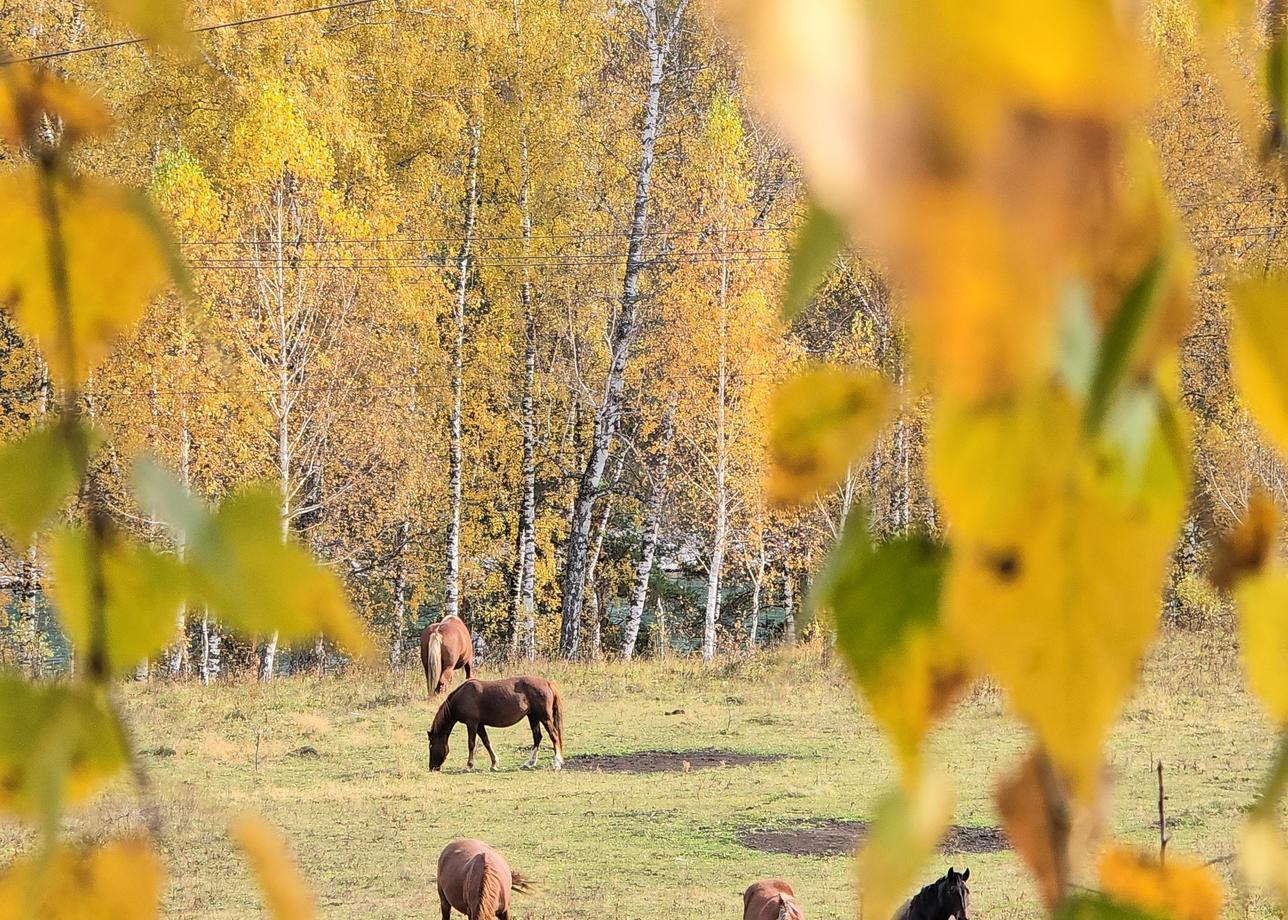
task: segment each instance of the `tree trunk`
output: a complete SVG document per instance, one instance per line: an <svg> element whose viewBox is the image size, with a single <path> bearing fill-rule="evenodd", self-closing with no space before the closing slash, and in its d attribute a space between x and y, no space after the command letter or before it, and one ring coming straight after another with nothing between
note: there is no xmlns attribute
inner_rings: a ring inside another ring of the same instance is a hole
<svg viewBox="0 0 1288 920"><path fill-rule="evenodd" d="M796 642L796 622L794 577L791 568L786 568L784 574L784 606L785 612L784 635L784 643L789 646L794 646Z"/></svg>
<svg viewBox="0 0 1288 920"><path fill-rule="evenodd" d="M611 355L603 398L596 412L590 453L579 481L571 517L562 584L560 654L567 659L577 654L593 508L597 499L620 416L626 366L635 333L639 278L644 262L644 246L651 195L651 182L656 142L662 118L661 95L673 39L681 21L688 0L680 0L670 23L664 31L657 17L656 0L642 0L646 20L650 75L642 122L641 147L619 313L610 340Z"/></svg>
<svg viewBox="0 0 1288 920"><path fill-rule="evenodd" d="M727 315L728 267L727 255L722 257L719 299L720 327L720 341L717 380L716 457L714 467L715 518L713 527L712 548L708 572L702 652L703 662L710 662L716 653L717 625L720 603L721 575L727 540L728 520L728 501L727 478L728 462L726 397L728 368L727 355L728 320ZM727 234L722 230L722 253L726 253Z"/></svg>
<svg viewBox="0 0 1288 920"><path fill-rule="evenodd" d="M652 479L639 562L637 566L629 611L623 634L622 658L628 660L633 657L644 609L659 536L663 502L666 491L670 460L670 448L674 433L674 412L668 408L663 420L662 438L658 455L657 469Z"/></svg>
<svg viewBox="0 0 1288 920"><path fill-rule="evenodd" d="M395 579L393 592L394 600L394 608L391 626L389 661L391 670L401 670L404 664L407 594L406 565L403 553L409 530L409 522L404 520L399 525L396 537L400 548L395 570Z"/></svg>
<svg viewBox="0 0 1288 920"><path fill-rule="evenodd" d="M183 675L188 655L188 649L186 615L186 605L181 601L176 615L178 639L166 655L166 672L171 679L178 679ZM189 490L191 483L190 464L191 438L186 407L181 405L180 416L181 427L180 434L179 457L180 476L185 488ZM178 537L177 554L180 560L184 559L186 548L186 536L181 532Z"/></svg>
<svg viewBox="0 0 1288 920"><path fill-rule="evenodd" d="M461 506L462 500L462 419L463 397L463 357L465 326L465 310L467 299L470 263L477 211L478 191L478 164L481 135L481 125L476 114L469 127L470 147L465 175L464 228L458 258L457 292L451 343L452 371L452 400L450 413L449 490L450 511L447 540L446 579L444 616L459 615Z"/></svg>
<svg viewBox="0 0 1288 920"><path fill-rule="evenodd" d="M531 177L529 155L527 93L520 89L520 182L519 199L523 242L523 264L520 288L520 302L524 326L524 365L521 413L522 445L522 489L517 540L510 652L513 657L521 652L529 661L535 657L535 437L534 396L537 326L532 294L530 266L532 226L530 202ZM514 27L516 46L521 66L523 58L519 0L514 0Z"/></svg>
<svg viewBox="0 0 1288 920"><path fill-rule="evenodd" d="M661 659L666 659L669 642L667 633L665 609L660 596L656 600L656 629L657 645L656 656Z"/></svg>
<svg viewBox="0 0 1288 920"><path fill-rule="evenodd" d="M202 684L207 686L219 678L221 667L221 637L217 623L210 618L208 611L203 610L201 622L202 653L201 657L200 672Z"/></svg>
<svg viewBox="0 0 1288 920"><path fill-rule="evenodd" d="M762 537L758 556L756 569L751 570L749 565L749 575L752 586L752 599L750 615L749 642L749 651L755 652L758 644L758 631L760 615L762 590L767 562L767 557Z"/></svg>
<svg viewBox="0 0 1288 920"><path fill-rule="evenodd" d="M595 526L592 548L586 570L587 589L590 593L589 617L592 628L592 637L591 658L599 658L602 650L601 637L601 598L596 583L596 571L613 507L613 497L609 496L604 502L601 514ZM613 480L614 486L620 481L625 462L624 452L618 459Z"/></svg>

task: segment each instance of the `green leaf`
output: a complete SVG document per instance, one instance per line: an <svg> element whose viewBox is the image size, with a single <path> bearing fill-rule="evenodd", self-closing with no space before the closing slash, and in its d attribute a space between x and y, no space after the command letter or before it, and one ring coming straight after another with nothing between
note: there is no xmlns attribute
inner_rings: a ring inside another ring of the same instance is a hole
<svg viewBox="0 0 1288 920"><path fill-rule="evenodd" d="M152 458L143 457L135 461L132 478L135 493L142 507L171 527L175 534L186 540L199 540L206 536L213 524L208 508L177 479Z"/></svg>
<svg viewBox="0 0 1288 920"><path fill-rule="evenodd" d="M95 647L97 630L91 616L91 536L82 528L58 532L49 545L53 576L51 592L65 633L82 654L96 660L110 674L126 673L173 642L177 628L177 615L185 596L185 574L183 564L174 556L161 554L150 548L112 535L99 558L105 591L100 649Z"/></svg>
<svg viewBox="0 0 1288 920"><path fill-rule="evenodd" d="M1155 915L1144 912L1138 909L1112 900L1100 894L1079 894L1066 899L1055 913L1055 920L1162 920Z"/></svg>
<svg viewBox="0 0 1288 920"><path fill-rule="evenodd" d="M1071 392L1080 399L1085 399L1090 390L1095 368L1099 336L1091 302L1091 293L1083 279L1077 279L1066 283L1061 293L1061 322L1057 354L1057 372Z"/></svg>
<svg viewBox="0 0 1288 920"><path fill-rule="evenodd" d="M72 455L66 433L54 423L38 429L0 448L0 526L19 549L28 546L41 526L57 512L70 495L76 491L84 474L84 467ZM86 443L93 444L92 434L87 430L83 434Z"/></svg>
<svg viewBox="0 0 1288 920"><path fill-rule="evenodd" d="M920 534L907 534L876 545L870 538L865 513L851 513L841 538L815 588L814 601L834 611L838 646L851 666L876 719L890 737L911 776L917 772L919 746L931 724L966 685L966 670L953 642L943 634L940 624L940 596L948 555L947 549Z"/></svg>
<svg viewBox="0 0 1288 920"><path fill-rule="evenodd" d="M825 279L846 243L845 229L838 218L811 200L806 219L795 240L782 301L782 312L787 321L793 319L807 303L820 283Z"/></svg>
<svg viewBox="0 0 1288 920"><path fill-rule="evenodd" d="M324 633L355 656L371 654L371 641L352 611L339 579L296 543L282 538L280 496L273 488L251 488L228 497L212 515L170 476L152 464L140 464L134 477L141 501L185 539L185 562L194 600L203 603L228 625L246 634L279 633L284 642Z"/></svg>
<svg viewBox="0 0 1288 920"><path fill-rule="evenodd" d="M0 807L24 817L41 819L46 827L55 826L63 801L77 802L86 798L124 767L128 760L119 723L99 690L85 686L35 685L16 677L0 677Z"/></svg>
<svg viewBox="0 0 1288 920"><path fill-rule="evenodd" d="M1084 431L1090 435L1098 432L1111 406L1126 375L1134 347L1138 342L1151 314L1160 302L1160 284L1167 261L1166 254L1158 254L1144 267L1124 296L1122 303L1114 315L1104 336L1091 382L1084 418Z"/></svg>

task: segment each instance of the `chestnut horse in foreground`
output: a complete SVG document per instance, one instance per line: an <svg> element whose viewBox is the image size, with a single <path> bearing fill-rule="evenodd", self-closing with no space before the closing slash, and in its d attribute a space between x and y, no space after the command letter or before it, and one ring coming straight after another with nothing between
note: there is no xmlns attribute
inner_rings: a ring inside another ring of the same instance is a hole
<svg viewBox="0 0 1288 920"><path fill-rule="evenodd" d="M926 886L901 907L893 920L968 920L969 900L969 889L966 884L970 876L969 868L959 874L951 866L946 875Z"/></svg>
<svg viewBox="0 0 1288 920"><path fill-rule="evenodd" d="M473 644L469 629L458 616L450 615L438 622L427 626L422 632L420 642L421 661L425 674L428 694L430 699L450 686L456 666L463 667L467 680L473 676Z"/></svg>
<svg viewBox="0 0 1288 920"><path fill-rule="evenodd" d="M804 920L804 913L795 897L792 887L783 879L766 879L752 883L744 892L744 909L743 920Z"/></svg>
<svg viewBox="0 0 1288 920"><path fill-rule="evenodd" d="M512 869L498 852L480 840L464 839L447 844L440 855L437 866L437 885L443 920L449 920L453 908L466 915L469 920L510 920L510 890L525 892L532 890L532 881Z"/></svg>
<svg viewBox="0 0 1288 920"><path fill-rule="evenodd" d="M542 678L523 676L497 680L469 679L451 693L440 706L429 730L429 767L431 771L441 770L448 753L450 735L458 722L464 722L468 731L469 752L467 770L474 767L476 738L481 739L491 761L491 770L498 770L497 760L486 731L486 727L510 727L526 717L532 729L533 745L531 756L523 765L525 769L535 766L541 741L541 726L546 728L555 751L554 769L559 770L563 763L563 717L561 697L552 683Z"/></svg>

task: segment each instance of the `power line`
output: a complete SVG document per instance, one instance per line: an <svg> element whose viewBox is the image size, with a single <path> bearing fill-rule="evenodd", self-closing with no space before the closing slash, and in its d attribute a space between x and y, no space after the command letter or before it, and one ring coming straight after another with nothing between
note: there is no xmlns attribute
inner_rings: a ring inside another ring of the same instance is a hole
<svg viewBox="0 0 1288 920"><path fill-rule="evenodd" d="M374 3L379 0L344 0L333 4L260 16L234 21L209 25L188 30L191 34L200 34L230 28L260 23L297 16L325 12ZM134 45L144 42L143 38L135 37L96 45L53 51L22 58L11 58L0 61L0 67L21 63L34 62Z"/></svg>
<svg viewBox="0 0 1288 920"><path fill-rule="evenodd" d="M464 241L463 236L430 236L426 237L378 237L322 238L274 241L263 241L239 239L182 240L179 244L184 247L247 247L280 245L286 247L350 245L460 243ZM720 232L736 235L789 232L795 229L787 225L753 226L714 231L703 229L689 229L685 230L663 229L642 232L640 238L700 236L706 234L713 236ZM629 231L582 231L563 233L537 234L527 238L531 241L562 240L571 241L609 239L628 239ZM526 239L520 235L478 235L471 238L471 243L482 244L497 242L522 242Z"/></svg>

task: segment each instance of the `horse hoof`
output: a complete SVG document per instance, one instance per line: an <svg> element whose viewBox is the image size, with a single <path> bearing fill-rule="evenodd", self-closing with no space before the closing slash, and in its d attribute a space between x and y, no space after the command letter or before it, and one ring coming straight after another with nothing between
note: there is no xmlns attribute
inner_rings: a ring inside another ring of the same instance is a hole
<svg viewBox="0 0 1288 920"><path fill-rule="evenodd" d="M490 768L491 772L499 772L499 766L495 764L493 764Z"/></svg>

